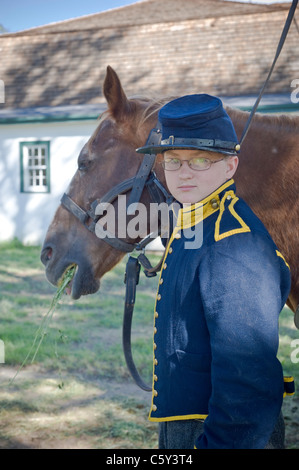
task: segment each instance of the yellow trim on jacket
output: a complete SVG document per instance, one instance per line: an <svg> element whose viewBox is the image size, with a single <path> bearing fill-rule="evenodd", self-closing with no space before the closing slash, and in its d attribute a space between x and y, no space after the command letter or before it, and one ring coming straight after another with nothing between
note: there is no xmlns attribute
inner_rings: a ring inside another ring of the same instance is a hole
<svg viewBox="0 0 299 470"><path fill-rule="evenodd" d="M180 232L182 229L189 228L197 224L217 211L219 211L220 202L219 193L231 185L234 181L230 179L214 192L200 202L184 207L178 211L177 216L174 212L176 219L176 224L165 251L165 252L159 277L158 287L160 284L164 265L173 241L176 237L180 237ZM150 410L148 419L153 422L159 422L192 419L205 419L209 415L202 414L198 414L175 416L171 416L159 418L156 418L152 416L154 402L155 376L155 348L153 348L153 367L152 390L152 397ZM154 314L153 333L153 343L155 346L155 330L156 318ZM157 310L157 297L156 295L155 304L155 313Z"/></svg>
<svg viewBox="0 0 299 470"><path fill-rule="evenodd" d="M234 208L235 203L240 199L235 195L234 191L231 190L226 192L220 203L220 211L215 226L215 241L218 241L235 234L242 233L250 232L251 230L243 220L236 212ZM240 225L240 227L220 234L220 224L223 214L225 210L225 200L231 200L230 204L229 204L228 208L233 217L237 220Z"/></svg>
<svg viewBox="0 0 299 470"><path fill-rule="evenodd" d="M149 416L149 421L154 422L160 422L173 421L182 420L197 419L204 420L209 416L207 415L195 414L192 414L188 415L183 415L157 418L153 418L152 416Z"/></svg>
<svg viewBox="0 0 299 470"><path fill-rule="evenodd" d="M286 261L284 257L280 251L276 250L276 253L278 257L282 258L288 268L290 269L290 267L288 263Z"/></svg>

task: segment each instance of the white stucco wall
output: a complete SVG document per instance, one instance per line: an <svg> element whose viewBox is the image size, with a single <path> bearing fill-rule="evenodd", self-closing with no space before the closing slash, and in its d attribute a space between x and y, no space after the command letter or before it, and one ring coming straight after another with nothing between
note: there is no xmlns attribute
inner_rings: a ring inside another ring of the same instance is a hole
<svg viewBox="0 0 299 470"><path fill-rule="evenodd" d="M82 148L98 125L98 120L77 121L42 123L0 125L0 242L12 239L16 237L25 244L42 244L48 227L59 204L60 198L66 190L71 179L77 168L77 159ZM21 193L20 187L21 183L20 154L20 142L33 141L44 141L50 141L50 193ZM151 250L159 250L163 249L160 239L156 239L147 248Z"/></svg>
<svg viewBox="0 0 299 470"><path fill-rule="evenodd" d="M38 244L42 243L48 226L52 219L60 199L76 169L78 156L81 149L97 126L97 120L92 121L79 121L21 124L9 124L0 125L0 241L8 240L16 237L26 244ZM50 141L50 193L20 193L20 142L27 141L41 141L43 140Z"/></svg>

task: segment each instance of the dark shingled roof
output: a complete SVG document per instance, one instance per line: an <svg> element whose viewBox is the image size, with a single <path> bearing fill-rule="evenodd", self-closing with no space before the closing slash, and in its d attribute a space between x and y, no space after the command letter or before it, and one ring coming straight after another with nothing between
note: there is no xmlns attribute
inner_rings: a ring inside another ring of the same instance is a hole
<svg viewBox="0 0 299 470"><path fill-rule="evenodd" d="M221 95L253 94L258 92L270 67L290 4L257 5L214 0L143 0L128 6L14 33L0 35L0 77L5 83L5 104L0 104L0 108L23 108L43 106L59 106L104 103L101 88L107 64L111 65L118 73L128 95L140 94L153 95L175 95L202 92ZM273 93L287 93L293 91L290 87L291 81L298 76L299 60L297 53L298 33L293 24L267 91Z"/></svg>

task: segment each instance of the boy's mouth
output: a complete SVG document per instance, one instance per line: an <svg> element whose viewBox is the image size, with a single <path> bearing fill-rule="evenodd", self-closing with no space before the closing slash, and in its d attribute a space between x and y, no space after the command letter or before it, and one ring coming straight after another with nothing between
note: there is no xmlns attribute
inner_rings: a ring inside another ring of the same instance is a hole
<svg viewBox="0 0 299 470"><path fill-rule="evenodd" d="M178 187L179 190L184 191L189 191L196 188L196 186L192 185L182 185Z"/></svg>

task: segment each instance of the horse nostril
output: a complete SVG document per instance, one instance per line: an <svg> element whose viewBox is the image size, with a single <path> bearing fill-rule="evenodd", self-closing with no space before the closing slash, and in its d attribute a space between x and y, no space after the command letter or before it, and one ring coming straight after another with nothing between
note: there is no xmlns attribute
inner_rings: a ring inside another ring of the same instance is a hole
<svg viewBox="0 0 299 470"><path fill-rule="evenodd" d="M43 248L41 254L41 260L44 265L46 265L50 259L51 259L53 254L53 250L50 246Z"/></svg>

